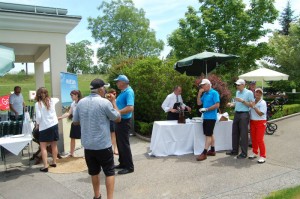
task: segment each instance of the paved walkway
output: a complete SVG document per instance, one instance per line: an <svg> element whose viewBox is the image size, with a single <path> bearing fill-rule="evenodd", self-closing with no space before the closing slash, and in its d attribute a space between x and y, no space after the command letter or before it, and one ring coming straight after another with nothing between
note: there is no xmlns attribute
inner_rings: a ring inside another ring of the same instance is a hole
<svg viewBox="0 0 300 199"><path fill-rule="evenodd" d="M136 137L131 137L131 144L135 168L135 172L131 174L120 176L116 175L115 194L116 199L184 199L194 199L207 198L211 199L220 198L234 198L238 199L245 198L262 198L273 191L297 185L300 185L300 161L299 145L300 141L299 128L300 115L283 120L277 121L278 129L274 135L266 135L265 138L267 149L267 162L261 165L257 164L255 160L239 160L225 155L225 152L218 152L215 157L210 157L206 160L202 162L197 162L194 155L172 156L162 158L152 157L148 157L149 147L150 143L141 140ZM0 170L0 198L10 199L17 198L28 199L43 198L56 199L60 198L69 199L86 199L93 198L90 176L85 172L66 174L40 173L39 169L41 165L29 167L25 166L20 167L3 172L3 164L1 161ZM101 178L101 186L102 198L106 198L104 177L102 173ZM81 149L76 151L77 155L82 155L83 150ZM22 161L26 164L28 159Z"/></svg>

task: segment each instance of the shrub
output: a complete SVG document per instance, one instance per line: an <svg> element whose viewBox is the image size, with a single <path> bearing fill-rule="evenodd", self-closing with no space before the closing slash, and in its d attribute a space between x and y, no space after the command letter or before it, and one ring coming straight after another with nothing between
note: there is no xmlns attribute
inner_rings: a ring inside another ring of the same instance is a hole
<svg viewBox="0 0 300 199"><path fill-rule="evenodd" d="M285 105L283 106L283 110L281 111L276 112L272 117L272 119L274 119L289 115L300 112L300 104L293 104L289 105Z"/></svg>
<svg viewBox="0 0 300 199"><path fill-rule="evenodd" d="M135 120L137 121L150 123L154 121L162 120L166 120L166 115L160 106L168 94L172 92L175 85L181 85L183 89L182 95L185 103L188 105L191 100L195 101L197 99L193 93L193 85L194 77L190 77L181 74L174 70L173 67L174 62L164 62L156 58L147 58L145 59L140 59L127 61L122 67L118 66L118 70L114 69L114 74L110 74L110 79L116 78L117 74L125 74L129 78L131 87L135 90ZM112 85L116 85L112 81Z"/></svg>
<svg viewBox="0 0 300 199"><path fill-rule="evenodd" d="M135 123L135 130L140 134L144 136L151 136L153 126L153 122L149 123L145 122L137 121Z"/></svg>

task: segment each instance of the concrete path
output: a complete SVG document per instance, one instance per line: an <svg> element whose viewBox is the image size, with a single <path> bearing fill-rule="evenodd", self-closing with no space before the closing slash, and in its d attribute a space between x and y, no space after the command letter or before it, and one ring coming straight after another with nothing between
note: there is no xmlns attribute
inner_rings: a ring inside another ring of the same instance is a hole
<svg viewBox="0 0 300 199"><path fill-rule="evenodd" d="M211 199L220 198L240 199L262 198L273 191L293 186L300 185L300 139L299 128L300 114L287 119L276 121L279 129L272 135L266 135L265 138L267 150L267 160L265 164L257 164L256 160L251 160L247 159L241 160L225 155L225 152L218 152L215 157L210 157L206 160L202 162L197 162L194 155L174 156L165 157L161 158L148 156L149 148L150 143L141 140L136 137L131 137L131 144L135 168L134 173L121 176L116 174L115 193L115 199L194 199L207 198ZM39 169L41 165L28 167L24 166L10 169L6 172L4 172L3 162L0 162L0 198L11 199L17 198L28 199L42 198L69 199L78 199L76 198L92 199L93 195L90 177L86 171L78 173L66 174L40 173ZM106 198L105 183L103 174L101 174L101 186L102 198ZM83 150L81 149L76 151L77 155L83 155ZM28 159L22 160L25 165ZM115 159L117 162L117 155Z"/></svg>

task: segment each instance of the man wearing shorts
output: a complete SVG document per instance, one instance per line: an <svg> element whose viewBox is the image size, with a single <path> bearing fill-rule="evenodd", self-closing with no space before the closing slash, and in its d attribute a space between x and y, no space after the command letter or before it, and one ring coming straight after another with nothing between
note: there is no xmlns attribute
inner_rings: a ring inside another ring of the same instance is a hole
<svg viewBox="0 0 300 199"><path fill-rule="evenodd" d="M199 111L203 113L203 131L206 137L205 143L205 147L202 153L197 157L197 161L202 161L208 158L206 157L208 156L214 156L216 155L215 148L215 141L214 139L213 132L217 118L217 111L219 107L220 103L220 98L219 93L215 90L211 88L211 82L207 79L203 79L201 83L200 84L201 88L199 90L197 99L197 103L199 106L203 104L203 109L202 107ZM209 151L208 150L209 147L211 147Z"/></svg>
<svg viewBox="0 0 300 199"><path fill-rule="evenodd" d="M81 125L81 141L84 148L85 158L88 169L88 173L91 175L94 194L94 199L98 199L101 198L100 187L100 181L99 174L102 168L106 178L107 199L112 199L114 190L114 177L115 173L114 166L114 159L113 155L110 131L110 119L116 122L120 122L121 118L119 113L116 109L116 103L114 95L108 99L104 98L105 92L104 84L106 85L102 79L95 79L90 83L91 94L88 96L80 100L74 113L73 120L74 125Z"/></svg>

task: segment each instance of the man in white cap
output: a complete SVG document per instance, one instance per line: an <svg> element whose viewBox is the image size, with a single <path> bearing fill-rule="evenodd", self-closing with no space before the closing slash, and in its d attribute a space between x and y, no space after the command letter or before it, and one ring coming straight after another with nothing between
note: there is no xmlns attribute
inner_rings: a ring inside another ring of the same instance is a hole
<svg viewBox="0 0 300 199"><path fill-rule="evenodd" d="M116 124L115 129L117 145L119 153L119 165L114 166L117 169L122 169L117 174L126 174L134 172L134 167L132 155L131 151L129 138L130 134L131 126L131 120L132 114L134 110L134 93L133 89L129 85L129 79L124 75L120 75L113 81L116 81L117 86L121 91L116 100L117 107L121 115L121 122Z"/></svg>
<svg viewBox="0 0 300 199"><path fill-rule="evenodd" d="M209 156L214 156L216 155L215 148L215 142L213 134L213 132L217 118L217 111L219 107L220 103L220 97L218 92L212 88L211 87L211 82L207 79L203 79L201 83L200 84L201 88L199 90L197 98L197 103L199 106L203 104L203 109L202 107L199 111L203 113L203 131L206 137L205 143L205 147L202 153L197 157L197 161L202 161L208 158L206 157ZM209 151L208 150L209 147L211 147Z"/></svg>
<svg viewBox="0 0 300 199"><path fill-rule="evenodd" d="M232 151L228 152L225 153L228 155L237 155L238 160L239 159L243 159L247 157L248 145L248 128L250 116L249 111L249 107L252 107L254 102L254 97L253 92L245 88L245 81L242 79L238 79L235 83L235 85L237 89L236 93L236 97L234 98L235 102L233 103L229 103L228 106L231 107L235 107L235 113L232 128ZM239 144L241 147L241 152L239 155Z"/></svg>

